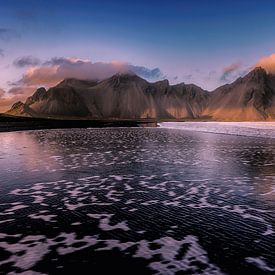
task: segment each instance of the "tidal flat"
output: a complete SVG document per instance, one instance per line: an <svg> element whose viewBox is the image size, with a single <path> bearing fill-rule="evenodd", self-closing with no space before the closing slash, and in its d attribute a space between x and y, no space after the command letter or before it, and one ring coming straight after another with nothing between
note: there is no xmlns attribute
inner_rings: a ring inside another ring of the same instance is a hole
<svg viewBox="0 0 275 275"><path fill-rule="evenodd" d="M134 270L142 274L234 274L270 274L275 272L275 253L273 248L275 239L275 131L267 125L213 124L196 122L173 125L164 123L158 128L57 129L0 133L0 274L19 274L25 272L48 274L67 274L74 271L83 274L104 274L111 269L114 273L129 274Z"/></svg>

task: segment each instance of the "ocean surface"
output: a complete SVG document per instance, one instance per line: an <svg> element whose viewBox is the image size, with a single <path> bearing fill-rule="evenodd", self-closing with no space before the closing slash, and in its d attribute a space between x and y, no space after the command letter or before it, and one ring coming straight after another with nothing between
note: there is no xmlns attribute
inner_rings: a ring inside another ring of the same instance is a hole
<svg viewBox="0 0 275 275"><path fill-rule="evenodd" d="M159 128L123 128L47 130L0 133L0 274L107 274L133 274L134 270L138 274L275 274L275 125L271 123L187 123L162 123Z"/></svg>

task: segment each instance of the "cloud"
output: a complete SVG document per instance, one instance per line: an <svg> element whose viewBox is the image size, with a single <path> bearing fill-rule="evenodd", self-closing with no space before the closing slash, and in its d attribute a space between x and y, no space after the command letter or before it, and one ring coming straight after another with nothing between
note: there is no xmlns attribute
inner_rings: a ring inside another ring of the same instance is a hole
<svg viewBox="0 0 275 275"><path fill-rule="evenodd" d="M11 88L8 92L8 95L14 96L17 95L25 95L23 96L31 95L34 91L36 88L36 87L20 86L16 87Z"/></svg>
<svg viewBox="0 0 275 275"><path fill-rule="evenodd" d="M55 57L43 63L44 66L48 66L63 65L67 65L78 64L78 65L91 62L90 60L86 59L82 59L74 57L65 57L67 58L61 57Z"/></svg>
<svg viewBox="0 0 275 275"><path fill-rule="evenodd" d="M156 80L163 79L164 77L162 73L159 68L152 69L152 70L145 67L138 66L128 65L128 70L133 72L138 75L148 80Z"/></svg>
<svg viewBox="0 0 275 275"><path fill-rule="evenodd" d="M117 61L107 62L99 62L93 63L89 60L76 58L70 58L56 57L43 63L40 67L33 67L29 68L20 80L14 84L20 85L24 85L28 86L35 85L43 85L48 87L55 85L59 82L66 78L89 79L101 80L109 77L117 73L121 73L132 72L150 81L158 80L163 78L161 71L157 68L153 69L149 69L145 67L141 66L137 66L130 64L126 62Z"/></svg>
<svg viewBox="0 0 275 275"><path fill-rule="evenodd" d="M261 67L265 69L268 73L275 74L275 53L272 54L268 56L263 57L256 63L254 67Z"/></svg>
<svg viewBox="0 0 275 275"><path fill-rule="evenodd" d="M32 66L36 66L40 64L41 63L39 59L35 57L31 56L23 56L21 57L20 57L14 60L13 65L20 68L25 67Z"/></svg>
<svg viewBox="0 0 275 275"><path fill-rule="evenodd" d="M0 99L5 95L5 91L4 90L0 88Z"/></svg>
<svg viewBox="0 0 275 275"><path fill-rule="evenodd" d="M15 30L7 28L0 28L0 40L3 40L8 41L12 39L20 37L20 36Z"/></svg>
<svg viewBox="0 0 275 275"><path fill-rule="evenodd" d="M224 81L226 82L232 80L229 78L233 77L231 76L235 77L235 73L241 68L242 64L238 62L234 63L233 63L223 68L223 70L222 75L220 79L222 80L220 81ZM234 74L234 76L233 75Z"/></svg>
<svg viewBox="0 0 275 275"><path fill-rule="evenodd" d="M4 57L4 50L0 48L0 57Z"/></svg>

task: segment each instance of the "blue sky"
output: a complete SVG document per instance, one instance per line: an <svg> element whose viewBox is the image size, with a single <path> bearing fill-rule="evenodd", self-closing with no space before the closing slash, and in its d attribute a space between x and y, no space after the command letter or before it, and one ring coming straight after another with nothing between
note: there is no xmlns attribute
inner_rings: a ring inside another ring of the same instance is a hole
<svg viewBox="0 0 275 275"><path fill-rule="evenodd" d="M102 0L98 1L48 0L0 0L0 66L1 70L0 79L0 88L7 90L10 82L18 81L27 68L18 68L13 65L14 60L23 56L33 56L43 61L47 61L54 57L74 57L91 60L93 62L118 60L150 68L158 68L172 81L194 82L204 88L212 89L218 85L222 78L223 70L231 64L240 64L238 68L240 73L256 63L261 57L271 55L275 50L275 0L251 0L229 1L219 0L205 1L201 0L139 1L119 1Z"/></svg>

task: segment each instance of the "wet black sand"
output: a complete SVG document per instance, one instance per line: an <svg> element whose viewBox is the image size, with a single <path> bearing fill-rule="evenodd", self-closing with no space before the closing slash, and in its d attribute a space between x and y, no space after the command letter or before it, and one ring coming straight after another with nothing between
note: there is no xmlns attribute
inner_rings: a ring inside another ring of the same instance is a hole
<svg viewBox="0 0 275 275"><path fill-rule="evenodd" d="M9 116L0 114L0 132L4 132L26 130L50 129L65 128L92 128L115 127L145 127L147 126L154 127L158 124L155 119L137 119L127 120L129 119L121 120L113 119L105 120L97 119L99 120L79 119L70 119L64 118L60 119L52 118L41 118L23 117Z"/></svg>

